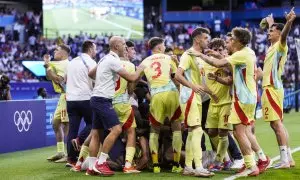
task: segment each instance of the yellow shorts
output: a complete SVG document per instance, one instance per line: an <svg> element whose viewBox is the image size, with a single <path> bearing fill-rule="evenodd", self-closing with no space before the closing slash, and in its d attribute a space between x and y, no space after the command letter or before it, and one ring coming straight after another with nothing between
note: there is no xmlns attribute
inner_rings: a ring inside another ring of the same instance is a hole
<svg viewBox="0 0 300 180"><path fill-rule="evenodd" d="M231 108L231 104L226 104L218 106L214 106L210 103L207 117L206 128L226 129L231 130L232 130L232 124L228 123Z"/></svg>
<svg viewBox="0 0 300 180"><path fill-rule="evenodd" d="M270 87L264 87L263 89L263 93L261 98L262 102L263 117L265 121L270 121L283 120L283 108L284 92L283 88L281 89L275 89L274 87L268 86Z"/></svg>
<svg viewBox="0 0 300 180"><path fill-rule="evenodd" d="M231 112L229 117L229 121L228 122L232 124L241 124L241 123L245 125L250 125L255 119L254 117L256 108L256 104L243 104L238 101L236 101L232 103L231 108Z"/></svg>
<svg viewBox="0 0 300 180"><path fill-rule="evenodd" d="M158 126L164 124L165 119L168 118L170 121L179 120L181 121L183 118L180 107L179 100L179 93L175 91L165 91L167 92L162 92L154 95L151 99L150 106L150 114L149 119L152 125Z"/></svg>
<svg viewBox="0 0 300 180"><path fill-rule="evenodd" d="M136 123L134 115L134 113L133 109L130 104L126 103L118 103L113 105L114 109L118 116L119 120L122 125L123 130L128 130L126 129L133 127L131 128L136 128Z"/></svg>
<svg viewBox="0 0 300 180"><path fill-rule="evenodd" d="M67 108L66 97L65 93L62 93L60 96L57 106L56 110L55 111L53 121L68 122L69 122L69 120L67 112Z"/></svg>
<svg viewBox="0 0 300 180"><path fill-rule="evenodd" d="M181 107L184 117L184 122L187 127L190 127L200 125L201 127L202 113L202 104L197 102L196 101L196 97L194 91L191 96L187 102L188 103L182 104L181 103Z"/></svg>

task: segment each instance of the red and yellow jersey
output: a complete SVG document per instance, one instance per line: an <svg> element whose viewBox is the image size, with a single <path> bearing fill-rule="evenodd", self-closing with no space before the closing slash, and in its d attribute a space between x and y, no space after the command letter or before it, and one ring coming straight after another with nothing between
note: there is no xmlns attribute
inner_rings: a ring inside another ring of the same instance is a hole
<svg viewBox="0 0 300 180"><path fill-rule="evenodd" d="M116 82L114 98L113 98L115 103L113 104L117 103L126 102L126 104L129 100L129 98L127 90L128 85L128 81L123 78L119 77L117 81ZM123 68L128 72L130 73L134 73L135 71L135 65L132 63L128 61L124 60L121 59L121 63Z"/></svg>
<svg viewBox="0 0 300 180"><path fill-rule="evenodd" d="M244 47L243 49L234 53L230 56L226 58L231 65L233 70L233 77L234 101L238 101L242 103L243 104L256 104L257 100L256 83L255 77L256 57L254 51L248 47Z"/></svg>
<svg viewBox="0 0 300 180"><path fill-rule="evenodd" d="M189 55L186 51L181 57L180 60L179 68L182 68L184 71L184 75L186 79L190 82L194 84L201 85L204 83L205 79L205 74L204 65L205 63L201 58ZM181 103L185 103L186 102L188 97L190 97L192 90L189 88L182 86L180 94L181 98ZM197 94L196 95L196 101L198 104L202 104L202 102L201 95Z"/></svg>
<svg viewBox="0 0 300 180"><path fill-rule="evenodd" d="M62 76L60 77L64 78L67 68L69 61L70 60L64 60L60 61L51 61L49 64L50 67L53 72L59 76ZM52 80L53 87L55 91L55 92L60 93L66 92L65 91L65 89L62 89L61 85L58 84L53 81Z"/></svg>
<svg viewBox="0 0 300 180"><path fill-rule="evenodd" d="M217 104L212 98L210 102L210 103L215 106L218 105L230 104L232 101L230 90L231 90L231 86L224 85L214 80L211 80L206 77L208 77L208 73L212 73L218 76L219 77L223 78L228 76L228 72L226 72L221 68L217 68L205 63L204 67L205 69L206 84L213 93L214 94L219 98L219 102Z"/></svg>
<svg viewBox="0 0 300 180"><path fill-rule="evenodd" d="M176 87L172 81L171 78L170 74L176 72L177 68L176 69L176 64L172 61L170 56L160 53L156 54L154 54L150 56L143 60L142 64L140 65L144 67L144 74L145 74L151 90L151 94L154 95L154 90L156 93L170 90L174 90L174 86L176 90Z"/></svg>
<svg viewBox="0 0 300 180"><path fill-rule="evenodd" d="M263 79L262 86L264 87L268 86L272 86L276 88L276 89L283 88L283 86L281 78L287 58L288 47L287 44L283 45L278 41L268 49L264 62L263 73Z"/></svg>

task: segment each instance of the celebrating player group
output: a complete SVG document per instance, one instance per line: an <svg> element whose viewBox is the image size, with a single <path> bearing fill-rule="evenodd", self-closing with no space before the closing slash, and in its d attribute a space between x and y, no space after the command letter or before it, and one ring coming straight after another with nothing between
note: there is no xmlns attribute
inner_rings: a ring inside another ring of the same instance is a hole
<svg viewBox="0 0 300 180"><path fill-rule="evenodd" d="M293 8L286 16L286 24L276 23L271 14L262 20L261 27L267 29L270 46L267 51L264 62L263 70L256 66L256 56L254 52L248 45L251 40L251 33L247 28L236 27L226 35L226 39L216 38L210 40L210 30L200 27L193 30L191 34L192 46L183 53L179 60L167 51L162 38L153 36L148 42L148 46L151 50L152 54L141 62L137 68L131 61L135 57L134 42L126 41L120 36L112 36L109 41L110 52L96 64L93 60L97 46L91 41L84 42L82 48L82 55L72 60L66 66L66 60L71 49L66 45L60 45L55 53L56 60L61 59L61 63L52 63L48 55L44 56L48 78L52 81L57 92L62 93L56 112L54 126L57 138L58 152L47 159L51 161L62 161L65 157L71 170L77 172L86 170L86 175L98 175L109 176L114 175L114 170L119 164L124 173L139 173L146 167L150 168L155 173L160 173L162 168L167 164L171 164L170 169L173 173L181 173L187 176L210 177L220 170L237 169L237 176L257 176L271 167L278 169L295 167L295 163L291 154L288 132L283 123L283 105L284 93L281 77L287 57L288 48L287 43L287 36L296 17ZM258 142L254 133L257 101L261 101L264 121L269 122L275 134L280 152L280 161L272 165L270 158L264 152ZM204 133L208 134L215 155L212 161L207 163L202 146ZM149 102L149 112L147 121L150 127L139 129L141 116L140 110L145 100ZM134 90L142 85L148 90L140 103L139 93ZM68 135L67 149L69 154L64 156L63 135ZM257 82L262 80L263 91L260 100L257 89ZM82 117L86 121L86 127L78 134L79 125ZM124 158L119 151L124 144ZM170 140L169 146L164 140L167 136ZM235 158L236 154L241 154L239 159ZM228 149L235 149L234 153ZM171 163L166 163L166 158ZM203 105L208 102L208 106Z"/></svg>

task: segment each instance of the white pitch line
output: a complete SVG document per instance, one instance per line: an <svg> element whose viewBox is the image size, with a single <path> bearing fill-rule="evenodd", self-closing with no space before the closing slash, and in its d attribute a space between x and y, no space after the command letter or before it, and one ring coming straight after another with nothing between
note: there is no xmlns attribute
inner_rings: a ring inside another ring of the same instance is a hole
<svg viewBox="0 0 300 180"><path fill-rule="evenodd" d="M133 30L131 30L131 29L120 25L112 22L105 19L102 19L102 21L103 21L110 24L120 28L131 32L142 36L144 35L140 32Z"/></svg>
<svg viewBox="0 0 300 180"><path fill-rule="evenodd" d="M234 180L240 177L241 177L243 176L238 176L237 174L226 178L223 179L225 180ZM271 159L271 162L274 162L280 159L280 156L279 155ZM296 147L298 148L295 148L292 150L291 151L292 154L298 151L300 151L300 147Z"/></svg>

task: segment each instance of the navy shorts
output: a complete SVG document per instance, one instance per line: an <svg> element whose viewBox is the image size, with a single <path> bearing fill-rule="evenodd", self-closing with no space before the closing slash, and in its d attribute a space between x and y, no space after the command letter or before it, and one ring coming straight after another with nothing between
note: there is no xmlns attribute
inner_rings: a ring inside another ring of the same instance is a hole
<svg viewBox="0 0 300 180"><path fill-rule="evenodd" d="M92 110L93 114L92 121L92 128L95 129L103 129L107 130L115 126L120 124L118 117L113 107L112 103L112 99L109 99L101 97L97 97L93 96L95 97L91 97L90 103Z"/></svg>

